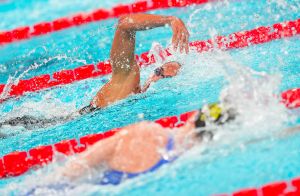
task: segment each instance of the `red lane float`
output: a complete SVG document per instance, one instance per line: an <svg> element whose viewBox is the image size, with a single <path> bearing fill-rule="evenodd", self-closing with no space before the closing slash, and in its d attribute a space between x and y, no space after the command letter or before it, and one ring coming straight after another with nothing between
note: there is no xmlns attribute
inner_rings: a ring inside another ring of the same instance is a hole
<svg viewBox="0 0 300 196"><path fill-rule="evenodd" d="M33 168L38 168L52 161L53 157L56 152L65 154L67 156L72 155L76 153L80 153L86 150L88 146L92 145L98 141L109 137L113 135L122 128L118 128L106 132L88 135L82 137L78 140L74 139L65 140L52 145L40 146L32 149L27 152L23 151L19 152L13 152L6 155L0 158L0 178L12 177L13 176L18 176L24 173ZM174 128L182 126L196 111L192 111L176 116L167 117L154 121L164 127ZM300 99L300 88L288 90L282 93L283 101L289 108L295 108L300 106L293 103L299 103ZM249 195L257 191L256 190L243 190L243 194L245 192ZM291 99L288 97L298 97L295 99ZM269 190L268 188L264 188L265 191Z"/></svg>
<svg viewBox="0 0 300 196"><path fill-rule="evenodd" d="M240 190L235 192L231 194L220 194L219 196L268 196L299 196L300 194L300 177L296 178L295 178L290 181L283 181L270 183L263 186L259 188L249 188Z"/></svg>
<svg viewBox="0 0 300 196"><path fill-rule="evenodd" d="M117 17L126 14L142 12L173 7L183 7L196 4L200 4L207 3L209 0L143 0L135 3L124 5L118 5L109 10L103 9L98 9L94 11L87 13L79 13L73 16L60 18L50 22L43 22L33 25L34 26L19 27L15 29L3 32L0 32L0 45L8 44L11 43L32 38L32 37L44 35L53 32L77 26L83 25L89 23Z"/></svg>
<svg viewBox="0 0 300 196"><path fill-rule="evenodd" d="M287 91L283 92L281 96L283 101L288 108L291 108L300 107L300 88L296 89L297 88Z"/></svg>
<svg viewBox="0 0 300 196"><path fill-rule="evenodd" d="M233 33L227 36L217 36L216 38L205 41L197 41L190 43L190 46L200 52L209 51L215 48L224 50L229 49L240 48L263 43L269 42L273 40L285 38L300 34L300 19L293 21L289 21L275 24L272 26L263 26L255 29ZM34 77L26 80L22 80L17 84L12 86L3 99L16 96L20 96L27 92L32 92L57 86L64 85L89 78L92 78L102 76L111 73L111 66L108 60L104 62L101 62L96 65L86 65L76 68L73 70L65 70L53 73L51 77L49 74ZM148 57L148 51L138 56L136 56L140 66L146 66L155 62L153 56ZM0 83L0 93L2 93L5 85Z"/></svg>

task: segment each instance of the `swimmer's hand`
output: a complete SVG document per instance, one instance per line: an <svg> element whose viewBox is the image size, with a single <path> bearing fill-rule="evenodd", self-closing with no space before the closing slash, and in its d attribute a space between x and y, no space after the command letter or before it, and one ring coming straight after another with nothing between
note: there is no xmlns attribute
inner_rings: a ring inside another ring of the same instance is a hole
<svg viewBox="0 0 300 196"><path fill-rule="evenodd" d="M153 82L156 82L161 79L161 77L154 75L153 75L149 77L147 81L146 81L144 85L141 89L141 93L143 93L147 91L147 90Z"/></svg>
<svg viewBox="0 0 300 196"><path fill-rule="evenodd" d="M88 164L84 162L85 160L78 159L74 159L68 162L67 162L66 166L62 168L60 168L58 173L63 177L64 177L70 180L75 180L85 175L89 170Z"/></svg>
<svg viewBox="0 0 300 196"><path fill-rule="evenodd" d="M189 33L185 25L182 20L176 17L169 17L171 18L170 23L169 23L171 27L173 32L172 42L173 48L174 46L175 51L179 48L181 53L182 53L184 49L187 54L189 51Z"/></svg>

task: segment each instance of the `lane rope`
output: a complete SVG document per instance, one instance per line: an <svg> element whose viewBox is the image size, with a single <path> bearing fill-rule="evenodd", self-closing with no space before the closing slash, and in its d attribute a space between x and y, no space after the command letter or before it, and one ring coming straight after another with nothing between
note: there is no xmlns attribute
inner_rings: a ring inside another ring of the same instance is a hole
<svg viewBox="0 0 300 196"><path fill-rule="evenodd" d="M272 182L262 186L263 187L255 188L248 188L242 189L231 194L218 194L214 196L299 196L300 194L300 176L289 181L284 181Z"/></svg>
<svg viewBox="0 0 300 196"><path fill-rule="evenodd" d="M110 130L103 133L92 134L84 136L78 139L79 140L73 139L65 140L52 145L45 145L37 147L31 149L27 152L25 151L13 152L6 155L0 158L0 178L4 178L22 175L28 171L33 168L38 168L52 162L55 153L61 153L68 156L85 151L89 146L95 144L96 142L109 137L115 134L115 133L122 128L118 128L116 129ZM154 121L164 127L172 128L181 126L197 111L192 111L176 116L172 116L159 119L159 120ZM296 88L285 91L281 95L282 102L289 108L294 109L300 107L300 88Z"/></svg>
<svg viewBox="0 0 300 196"><path fill-rule="evenodd" d="M88 13L79 13L75 15L69 17L65 17L59 18L53 21L47 22L42 22L35 24L31 26L18 27L14 29L2 32L0 32L0 46L3 45L23 40L26 40L35 37L66 29L73 27L79 26L93 22L115 18L125 14L145 12L153 10L170 8L175 7L183 7L192 5L203 4L209 2L209 0L144 0L129 4L118 5L110 9L103 9L101 8Z"/></svg>
<svg viewBox="0 0 300 196"><path fill-rule="evenodd" d="M233 33L227 36L216 36L215 38L204 41L195 41L190 43L191 48L195 49L198 53L210 51L214 49L219 49L224 50L247 47L253 45L260 44L279 39L291 37L300 34L300 19L278 23L271 26L262 26L255 29ZM56 72L51 75L47 74L33 77L29 79L21 80L17 84L11 85L0 84L0 93L2 93L0 100L1 102L9 98L21 96L29 92L35 92L41 90L72 83L90 78L93 78L106 75L112 72L109 60L106 61L101 62L96 65L85 65L69 70L64 70ZM153 55L149 57L149 52L146 52L136 57L140 66L147 66L155 62Z"/></svg>

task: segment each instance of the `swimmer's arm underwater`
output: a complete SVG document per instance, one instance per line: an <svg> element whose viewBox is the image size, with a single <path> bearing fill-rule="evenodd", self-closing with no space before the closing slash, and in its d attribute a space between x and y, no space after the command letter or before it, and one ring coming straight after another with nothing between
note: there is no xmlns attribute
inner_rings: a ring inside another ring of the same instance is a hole
<svg viewBox="0 0 300 196"><path fill-rule="evenodd" d="M294 126L296 127L291 127L283 130L279 132L274 134L274 135L269 136L265 136L260 138L256 138L251 140L245 143L247 144L251 144L256 143L269 139L281 139L286 138L293 135L298 134L300 133L300 126Z"/></svg>

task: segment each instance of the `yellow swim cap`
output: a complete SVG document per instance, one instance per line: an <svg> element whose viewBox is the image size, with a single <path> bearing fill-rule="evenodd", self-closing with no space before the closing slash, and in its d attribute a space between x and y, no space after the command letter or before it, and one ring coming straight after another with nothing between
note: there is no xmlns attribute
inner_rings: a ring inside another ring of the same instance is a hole
<svg viewBox="0 0 300 196"><path fill-rule="evenodd" d="M200 109L198 118L195 123L196 127L204 127L206 125L206 121L216 122L221 118L222 114L222 108L219 104L215 103L216 104L211 104L207 106L202 109Z"/></svg>
<svg viewBox="0 0 300 196"><path fill-rule="evenodd" d="M221 117L222 113L222 109L219 104L215 103L216 104L211 104L207 107L209 107L209 114L211 118L215 121L216 121Z"/></svg>

